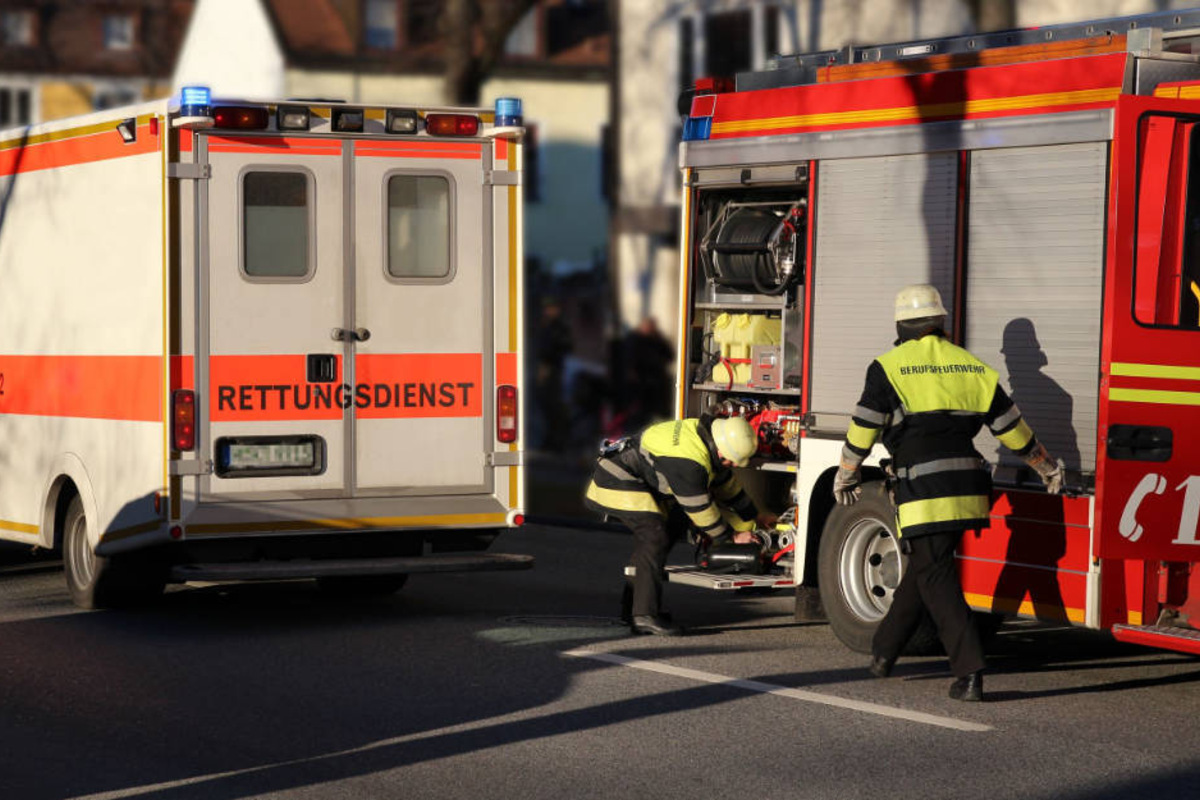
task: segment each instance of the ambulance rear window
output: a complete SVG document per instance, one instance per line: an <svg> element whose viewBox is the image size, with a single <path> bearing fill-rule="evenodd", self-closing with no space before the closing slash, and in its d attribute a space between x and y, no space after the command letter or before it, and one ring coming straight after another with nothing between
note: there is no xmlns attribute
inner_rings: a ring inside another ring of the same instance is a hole
<svg viewBox="0 0 1200 800"><path fill-rule="evenodd" d="M396 174L387 179L387 218L386 225L387 269L389 276L399 279L448 279L451 274L451 185L447 176Z"/></svg>
<svg viewBox="0 0 1200 800"><path fill-rule="evenodd" d="M243 175L243 271L249 278L282 279L307 278L310 268L310 181L307 172L269 171L250 171Z"/></svg>

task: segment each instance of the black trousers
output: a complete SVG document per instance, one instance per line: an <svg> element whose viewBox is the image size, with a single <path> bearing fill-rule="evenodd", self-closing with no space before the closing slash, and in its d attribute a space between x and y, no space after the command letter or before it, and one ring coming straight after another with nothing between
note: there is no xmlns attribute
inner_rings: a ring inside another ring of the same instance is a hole
<svg viewBox="0 0 1200 800"><path fill-rule="evenodd" d="M627 588L632 590L632 614L636 616L647 615L656 615L660 613L666 558L672 546L687 533L688 521L676 506L666 518L647 515L631 515L621 520L633 532L634 544L630 562L634 575L627 575Z"/></svg>
<svg viewBox="0 0 1200 800"><path fill-rule="evenodd" d="M954 552L962 536L962 531L925 535L903 540L909 549L907 567L893 596L891 607L877 629L873 639L873 653L875 657L894 660L920 624L923 608L928 610L949 658L952 671L956 677L963 677L984 668L985 660L981 643L970 611L963 597L954 557Z"/></svg>

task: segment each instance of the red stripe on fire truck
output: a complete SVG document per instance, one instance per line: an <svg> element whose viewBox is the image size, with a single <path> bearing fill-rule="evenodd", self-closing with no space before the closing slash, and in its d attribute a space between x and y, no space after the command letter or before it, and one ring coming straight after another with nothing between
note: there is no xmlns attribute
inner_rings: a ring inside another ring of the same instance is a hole
<svg viewBox="0 0 1200 800"><path fill-rule="evenodd" d="M716 106L712 130L712 139L824 130L924 123L941 120L969 119L1058 112L1113 106L1121 90L1127 58L1125 52L1060 61L1025 63L957 71L722 94Z"/></svg>
<svg viewBox="0 0 1200 800"><path fill-rule="evenodd" d="M360 418L482 417L482 355L478 353L457 354L382 354L360 355L355 358L356 376L353 384L344 380L342 360L338 356L334 382L308 382L305 355L235 355L213 356L210 361L210 417L214 422L340 419L349 408Z"/></svg>

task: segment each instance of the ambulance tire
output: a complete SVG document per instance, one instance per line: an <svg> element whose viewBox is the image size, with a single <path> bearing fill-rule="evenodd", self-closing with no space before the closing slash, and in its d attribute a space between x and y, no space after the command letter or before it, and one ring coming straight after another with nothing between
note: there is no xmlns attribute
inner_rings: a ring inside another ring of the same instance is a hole
<svg viewBox="0 0 1200 800"><path fill-rule="evenodd" d="M856 652L870 653L873 634L890 606L891 594L899 582L905 562L895 535L895 510L881 480L864 483L860 499L851 506L835 505L826 520L820 540L818 558L818 576L822 605L833 632L842 643ZM909 655L926 655L941 652L941 645L931 619L926 615L903 652Z"/></svg>
<svg viewBox="0 0 1200 800"><path fill-rule="evenodd" d="M330 596L347 599L358 598L381 597L396 593L407 583L408 574L389 574L387 575L335 576L318 577L316 581L319 589Z"/></svg>
<svg viewBox="0 0 1200 800"><path fill-rule="evenodd" d="M87 522L80 497L76 496L70 500L65 513L62 534L62 555L67 586L74 604L85 609L113 608L133 605L151 600L162 593L166 582L165 564L156 563L151 557L137 553L111 557L97 556L87 536Z"/></svg>

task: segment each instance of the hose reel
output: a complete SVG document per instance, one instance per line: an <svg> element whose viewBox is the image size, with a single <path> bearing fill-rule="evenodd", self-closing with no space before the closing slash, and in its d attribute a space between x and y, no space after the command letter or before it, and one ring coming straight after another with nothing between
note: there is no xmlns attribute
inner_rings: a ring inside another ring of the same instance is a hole
<svg viewBox="0 0 1200 800"><path fill-rule="evenodd" d="M796 202L739 203L731 202L724 204L700 244L701 259L708 279L722 287L768 295L781 295L803 276L801 249L806 201L802 199Z"/></svg>

